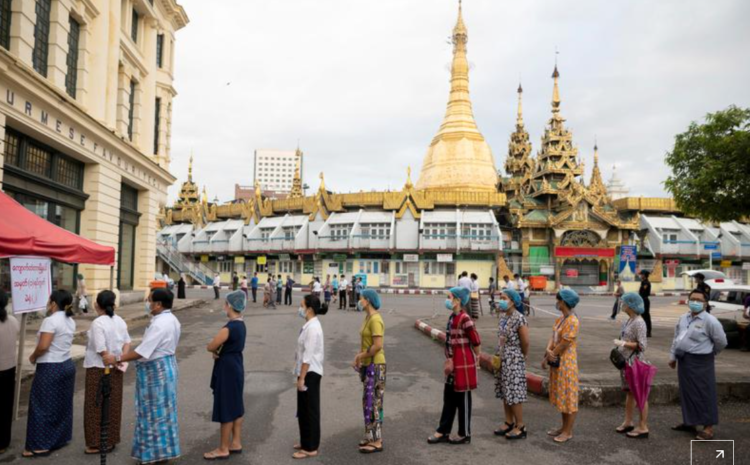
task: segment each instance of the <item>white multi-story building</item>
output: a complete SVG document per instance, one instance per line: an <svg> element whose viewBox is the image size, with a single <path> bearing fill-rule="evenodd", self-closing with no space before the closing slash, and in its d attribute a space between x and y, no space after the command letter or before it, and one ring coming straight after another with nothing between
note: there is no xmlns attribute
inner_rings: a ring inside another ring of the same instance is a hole
<svg viewBox="0 0 750 465"><path fill-rule="evenodd" d="M299 150L288 151L271 149L257 149L254 154L254 183L257 183L264 192L268 192L273 197L283 197L289 194L292 190L293 182L298 162L300 171L300 179L303 179L303 153Z"/></svg>

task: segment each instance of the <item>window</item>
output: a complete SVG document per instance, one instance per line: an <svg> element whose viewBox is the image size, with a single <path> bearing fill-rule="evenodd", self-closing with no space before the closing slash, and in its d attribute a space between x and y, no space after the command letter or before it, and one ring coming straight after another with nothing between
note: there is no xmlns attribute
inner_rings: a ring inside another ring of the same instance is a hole
<svg viewBox="0 0 750 465"><path fill-rule="evenodd" d="M491 236L492 228L492 224L463 224L462 227L462 237L467 239L484 241L482 240L490 240Z"/></svg>
<svg viewBox="0 0 750 465"><path fill-rule="evenodd" d="M9 165L20 167L19 150L19 140L18 136L6 130L5 137L5 141L4 164Z"/></svg>
<svg viewBox="0 0 750 465"><path fill-rule="evenodd" d="M131 29L131 37L133 41L137 44L138 40L139 15L135 9L132 10Z"/></svg>
<svg viewBox="0 0 750 465"><path fill-rule="evenodd" d="M343 224L339 225L332 225L330 229L332 230L330 235L332 240L344 240L348 237L351 226L350 224Z"/></svg>
<svg viewBox="0 0 750 465"><path fill-rule="evenodd" d="M33 66L36 71L46 77L47 75L47 63L49 47L50 18L51 4L51 0L36 0L36 22L34 32L35 43L32 56Z"/></svg>
<svg viewBox="0 0 750 465"><path fill-rule="evenodd" d="M376 261L366 260L359 260L359 273L364 274L379 274L379 268L380 262Z"/></svg>
<svg viewBox="0 0 750 465"><path fill-rule="evenodd" d="M26 158L26 168L29 172L46 177L51 177L51 161L52 157L51 152L32 144L29 144L27 149Z"/></svg>
<svg viewBox="0 0 750 465"><path fill-rule="evenodd" d="M73 17L69 17L69 24L68 45L67 66L67 71L65 83L67 92L72 98L76 98L77 77L78 55L80 31L80 25Z"/></svg>
<svg viewBox="0 0 750 465"><path fill-rule="evenodd" d="M154 129L154 146L153 153L158 156L159 150L160 120L161 98L156 97L155 102L155 106Z"/></svg>
<svg viewBox="0 0 750 465"><path fill-rule="evenodd" d="M425 261L424 264L424 275L445 275L446 271L446 266L445 268L446 263L441 262Z"/></svg>
<svg viewBox="0 0 750 465"><path fill-rule="evenodd" d="M60 183L73 188L78 189L82 189L82 177L83 171L80 163L67 158L60 157L57 159L56 172L56 178Z"/></svg>
<svg viewBox="0 0 750 465"><path fill-rule="evenodd" d="M121 209L130 210L136 212L138 211L138 190L125 184L121 184Z"/></svg>
<svg viewBox="0 0 750 465"><path fill-rule="evenodd" d="M163 52L164 38L164 34L158 34L157 37L157 45L156 56L157 66L160 68L164 67L163 66Z"/></svg>
<svg viewBox="0 0 750 465"><path fill-rule="evenodd" d="M456 234L456 227L454 223L429 223L425 225L424 232L425 237L429 239L438 239L455 238Z"/></svg>
<svg viewBox="0 0 750 465"><path fill-rule="evenodd" d="M391 225L388 223L372 223L370 224L363 224L361 231L363 237L373 239L389 239L390 235Z"/></svg>
<svg viewBox="0 0 750 465"><path fill-rule="evenodd" d="M9 49L10 37L11 13L11 0L0 0L0 46Z"/></svg>
<svg viewBox="0 0 750 465"><path fill-rule="evenodd" d="M229 273L233 271L233 261L229 260L224 260L219 262L219 271L222 273Z"/></svg>
<svg viewBox="0 0 750 465"><path fill-rule="evenodd" d="M675 243L678 239L678 235L675 233L666 233L664 234L663 235L663 242L667 244L671 243Z"/></svg>
<svg viewBox="0 0 750 465"><path fill-rule="evenodd" d="M267 228L261 230L261 238L264 242L265 241L269 240L270 236L272 233L274 229L275 228Z"/></svg>
<svg viewBox="0 0 750 465"><path fill-rule="evenodd" d="M84 164L68 157L7 128L5 138L5 153L4 164L60 183L76 190L82 190L84 168Z"/></svg>
<svg viewBox="0 0 750 465"><path fill-rule="evenodd" d="M133 140L134 113L136 83L131 78L130 85L129 105L128 116L128 136L131 143Z"/></svg>

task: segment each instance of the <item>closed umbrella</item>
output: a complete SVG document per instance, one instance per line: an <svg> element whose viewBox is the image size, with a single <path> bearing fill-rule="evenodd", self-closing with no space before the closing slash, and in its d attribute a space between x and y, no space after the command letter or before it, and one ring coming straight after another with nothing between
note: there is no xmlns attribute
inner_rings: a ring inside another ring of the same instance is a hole
<svg viewBox="0 0 750 465"><path fill-rule="evenodd" d="M625 378L630 390L634 397L639 410L642 411L648 399L651 388L652 382L657 371L656 367L650 364L643 362L637 358L633 358L632 362L626 364L625 371Z"/></svg>

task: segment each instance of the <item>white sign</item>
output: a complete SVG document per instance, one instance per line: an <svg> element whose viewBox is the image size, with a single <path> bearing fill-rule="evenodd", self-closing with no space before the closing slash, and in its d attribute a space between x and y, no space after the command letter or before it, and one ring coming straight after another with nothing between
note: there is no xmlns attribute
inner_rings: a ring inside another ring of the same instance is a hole
<svg viewBox="0 0 750 465"><path fill-rule="evenodd" d="M453 255L451 254L437 254L436 259L437 257L437 262L453 262Z"/></svg>
<svg viewBox="0 0 750 465"><path fill-rule="evenodd" d="M744 262L742 265L742 270L750 270L750 262Z"/></svg>
<svg viewBox="0 0 750 465"><path fill-rule="evenodd" d="M49 258L29 257L14 257L10 259L13 308L14 314L19 314L44 310L48 302L51 291L51 262Z"/></svg>
<svg viewBox="0 0 750 465"><path fill-rule="evenodd" d="M327 273L335 276L338 275L339 271L339 263L337 262L329 262L328 265L328 269Z"/></svg>
<svg viewBox="0 0 750 465"><path fill-rule="evenodd" d="M419 255L417 254L404 254L403 257L403 261L406 262L419 262Z"/></svg>

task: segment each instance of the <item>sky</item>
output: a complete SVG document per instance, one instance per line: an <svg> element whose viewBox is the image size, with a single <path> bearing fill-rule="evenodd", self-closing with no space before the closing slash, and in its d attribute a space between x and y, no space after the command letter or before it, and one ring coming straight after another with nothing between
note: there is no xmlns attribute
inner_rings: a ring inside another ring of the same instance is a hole
<svg viewBox="0 0 750 465"><path fill-rule="evenodd" d="M171 171L179 178L169 191L172 202L186 177L189 154L194 153L194 182L207 187L209 199L233 200L235 184L252 185L254 150L266 148L293 150L298 143L305 155L304 181L315 191L319 185L319 173L324 171L326 187L338 193L402 188L409 165L416 183L425 153L444 116L448 96L452 47L448 41L457 16L457 0L181 0L191 22L177 33L175 87L178 93L173 105ZM666 196L663 182L670 173L663 156L673 147L674 136L705 116L733 104L750 108L750 2L743 0L640 0L618 1L464 0L463 12L469 35L470 89L475 118L494 155L497 168L502 170L515 122L519 79L524 87L524 118L535 155L551 112L552 72L557 57L560 74L561 112L585 162L587 183L593 163L593 144L597 140L604 181L609 181L613 165L633 195Z"/></svg>

